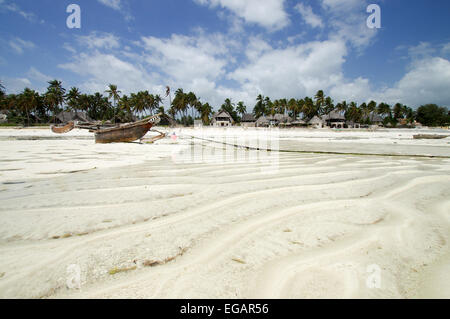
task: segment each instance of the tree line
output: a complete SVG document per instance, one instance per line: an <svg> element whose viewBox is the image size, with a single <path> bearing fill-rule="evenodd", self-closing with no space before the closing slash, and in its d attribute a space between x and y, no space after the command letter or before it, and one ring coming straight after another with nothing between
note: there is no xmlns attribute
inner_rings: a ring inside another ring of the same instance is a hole
<svg viewBox="0 0 450 319"><path fill-rule="evenodd" d="M159 113L166 114L166 110L162 104L168 102L167 114L180 124L187 125L193 125L195 120L200 120L206 125L210 124L213 113L213 107L208 103L203 103L199 97L193 92L184 92L181 88L175 91L173 101L170 87L166 87L165 97L145 91L123 95L116 85L110 84L105 92L98 92L94 94L83 94L78 88L73 87L68 91L63 87L61 81L55 80L49 82L46 92L42 94L27 87L20 94L6 94L4 86L0 83L0 110L7 113L9 122L24 125L51 123L55 122L56 116L62 111L84 112L92 119L96 121L130 122L143 117ZM411 124L416 121L428 126L445 126L450 124L450 116L447 108L431 104L424 105L415 110L403 104L398 103L392 106L386 103L378 103L374 101L360 104L344 101L335 103L331 97L325 95L323 90L319 90L314 97L306 97L302 99L277 99L272 101L270 97L258 96L252 113L256 118L278 114L287 115L294 119L301 119L308 121L317 116L321 116L334 112L341 114L349 121L362 124L371 124L371 115L376 114L380 116L385 126L396 126L400 124ZM227 111L236 123L240 122L244 114L248 113L247 107L244 102L233 103L228 97L220 107L218 111Z"/></svg>

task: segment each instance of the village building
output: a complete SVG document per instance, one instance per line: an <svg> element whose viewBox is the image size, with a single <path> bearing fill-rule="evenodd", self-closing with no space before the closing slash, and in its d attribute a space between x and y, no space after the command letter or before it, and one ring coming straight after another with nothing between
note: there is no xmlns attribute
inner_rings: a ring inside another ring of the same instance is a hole
<svg viewBox="0 0 450 319"><path fill-rule="evenodd" d="M308 125L306 121L302 120L296 120L292 122L291 125L293 127L307 127L307 125Z"/></svg>
<svg viewBox="0 0 450 319"><path fill-rule="evenodd" d="M267 117L263 116L261 116L261 118L260 116L256 122L256 127L269 127L270 125L270 123Z"/></svg>
<svg viewBox="0 0 450 319"><path fill-rule="evenodd" d="M276 114L272 116L269 116L268 118L270 127L271 126L290 126L290 124L293 120L287 115L283 114Z"/></svg>
<svg viewBox="0 0 450 319"><path fill-rule="evenodd" d="M321 118L326 122L326 126L333 128L341 129L345 128L346 124L346 120L344 115L337 111L333 111L326 115Z"/></svg>
<svg viewBox="0 0 450 319"><path fill-rule="evenodd" d="M242 116L241 125L243 127L256 127L256 119L253 114L245 114Z"/></svg>
<svg viewBox="0 0 450 319"><path fill-rule="evenodd" d="M56 116L56 122L59 123L80 122L87 123L92 121L89 117L85 112L69 111L63 111Z"/></svg>
<svg viewBox="0 0 450 319"><path fill-rule="evenodd" d="M356 123L352 121L347 121L346 123L346 127L352 129L360 129L361 127L362 126L358 123Z"/></svg>
<svg viewBox="0 0 450 319"><path fill-rule="evenodd" d="M315 116L308 122L308 126L312 127L313 128L324 128L326 125L326 123L321 117Z"/></svg>
<svg viewBox="0 0 450 319"><path fill-rule="evenodd" d="M7 114L6 114L1 111L0 112L0 124L6 123L7 121Z"/></svg>
<svg viewBox="0 0 450 319"><path fill-rule="evenodd" d="M213 117L211 124L212 126L217 127L231 127L234 123L233 119L229 113L225 111L221 111L219 112L214 114Z"/></svg>
<svg viewBox="0 0 450 319"><path fill-rule="evenodd" d="M371 125L379 126L383 126L383 118L378 114L374 112L372 112L364 119L365 123L367 120L371 123Z"/></svg>

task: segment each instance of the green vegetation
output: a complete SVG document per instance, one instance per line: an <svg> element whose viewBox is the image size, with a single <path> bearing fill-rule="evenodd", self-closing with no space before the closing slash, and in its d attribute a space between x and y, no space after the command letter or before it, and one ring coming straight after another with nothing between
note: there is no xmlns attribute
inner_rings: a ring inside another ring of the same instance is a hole
<svg viewBox="0 0 450 319"><path fill-rule="evenodd" d="M128 122L158 113L165 114L165 108L161 104L168 99L168 114L180 124L188 126L193 125L195 120L200 120L206 125L210 125L213 108L209 103L204 103L192 92L185 93L181 88L176 91L172 102L171 89L167 86L165 97L145 91L123 95L116 85L110 84L104 93L84 94L74 87L67 92L59 80L49 81L47 90L43 95L26 87L20 94L11 94L7 95L5 87L0 83L0 111L8 116L8 122L0 125L5 126L23 125L27 126L54 123L58 114L62 111L84 112L92 119L97 121ZM386 127L408 127L416 121L427 126L450 126L450 116L447 108L431 104L423 105L416 111L409 107L399 103L392 106L385 103L378 104L374 101L360 104L344 101L335 104L332 98L325 95L324 91L319 90L313 98L309 97L273 100L260 94L252 111L256 118L278 114L288 115L296 119L301 118L308 121L315 116L321 116L334 111L344 116L349 121L368 125L373 124L374 115L378 115L376 123L381 121ZM248 112L247 106L241 101L235 104L228 97L221 106L219 110L228 112L236 123L240 122L243 115ZM160 125L171 125L168 121L163 119Z"/></svg>
<svg viewBox="0 0 450 319"><path fill-rule="evenodd" d="M429 126L444 126L449 125L450 121L450 114L447 108L438 106L434 104L428 104L423 106L419 107L416 113L416 117L417 121L418 121L424 125Z"/></svg>

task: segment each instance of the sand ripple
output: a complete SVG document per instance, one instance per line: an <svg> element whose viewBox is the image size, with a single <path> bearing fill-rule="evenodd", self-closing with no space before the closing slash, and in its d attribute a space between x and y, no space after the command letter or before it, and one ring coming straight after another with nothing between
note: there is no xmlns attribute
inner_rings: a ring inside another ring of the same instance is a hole
<svg viewBox="0 0 450 319"><path fill-rule="evenodd" d="M344 155L280 154L278 171L268 174L262 170L264 163L178 163L168 158L147 160L143 164L79 171L37 179L23 178L23 183L7 182L0 186L0 274L0 297L147 298L400 298L449 297L448 284L438 280L447 274L449 262L450 220L450 185L449 160L433 159L366 157ZM82 272L82 290L70 290L66 288L67 266L77 264ZM381 285L378 289L367 286L369 266L379 266Z"/></svg>

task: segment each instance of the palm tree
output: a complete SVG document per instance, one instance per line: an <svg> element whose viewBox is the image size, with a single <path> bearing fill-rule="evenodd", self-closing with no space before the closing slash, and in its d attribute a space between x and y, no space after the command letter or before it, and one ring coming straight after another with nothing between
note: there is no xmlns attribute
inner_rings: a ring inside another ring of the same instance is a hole
<svg viewBox="0 0 450 319"><path fill-rule="evenodd" d="M293 114L294 120L297 118L297 114L299 111L299 106L296 99L292 98L291 98L288 103L287 105L287 109Z"/></svg>
<svg viewBox="0 0 450 319"><path fill-rule="evenodd" d="M171 88L168 86L166 86L165 98L169 97L169 109L172 105L171 96Z"/></svg>
<svg viewBox="0 0 450 319"><path fill-rule="evenodd" d="M210 115L212 114L212 110L211 106L207 103L206 103L202 105L201 111L201 115L202 121L204 125L208 125L210 121Z"/></svg>
<svg viewBox="0 0 450 319"><path fill-rule="evenodd" d="M363 121L368 122L365 124L370 124L370 110L367 104L366 103L362 103L359 108L361 111Z"/></svg>
<svg viewBox="0 0 450 319"><path fill-rule="evenodd" d="M193 120L195 118L194 113L195 110L198 105L198 101L199 102L196 96L193 92L189 92L187 95L187 98L188 108L191 108L192 110L192 116Z"/></svg>
<svg viewBox="0 0 450 319"><path fill-rule="evenodd" d="M393 110L394 114L394 118L396 119L399 119L404 117L404 106L400 103L396 103Z"/></svg>
<svg viewBox="0 0 450 319"><path fill-rule="evenodd" d="M183 89L179 88L175 93L175 97L173 101L174 115L179 112L180 112L185 116L186 116L186 112L188 105L187 95L184 93Z"/></svg>
<svg viewBox="0 0 450 319"><path fill-rule="evenodd" d="M66 96L66 99L68 107L72 110L76 112L79 108L79 102L80 92L78 88L74 87L72 87Z"/></svg>
<svg viewBox="0 0 450 319"><path fill-rule="evenodd" d="M19 99L19 105L23 112L25 112L27 117L27 124L29 127L30 123L30 113L37 108L39 101L40 96L37 92L28 88L25 88L23 92L20 94Z"/></svg>
<svg viewBox="0 0 450 319"><path fill-rule="evenodd" d="M347 119L348 119L356 123L360 123L362 118L362 111L357 105L355 102L351 102L349 107L345 115Z"/></svg>
<svg viewBox="0 0 450 319"><path fill-rule="evenodd" d="M325 107L323 111L324 111L324 114L328 114L334 111L335 107L331 98L332 97L327 97L325 100L324 105Z"/></svg>
<svg viewBox="0 0 450 319"><path fill-rule="evenodd" d="M136 94L131 93L131 97L134 107L134 111L138 113L139 117L142 118L142 115L146 108L146 96L145 92L141 91L140 91Z"/></svg>
<svg viewBox="0 0 450 319"><path fill-rule="evenodd" d="M377 108L377 104L376 102L372 100L373 101L370 101L367 107L368 107L368 111L371 113L375 113L375 112Z"/></svg>
<svg viewBox="0 0 450 319"><path fill-rule="evenodd" d="M377 113L384 117L385 118L389 116L390 118L391 114L391 109L390 105L387 104L383 102L379 104L377 108Z"/></svg>
<svg viewBox="0 0 450 319"><path fill-rule="evenodd" d="M325 96L323 90L319 90L316 94L315 96L317 112L320 114L322 114L323 110L323 106L325 103Z"/></svg>
<svg viewBox="0 0 450 319"><path fill-rule="evenodd" d="M124 111L129 115L131 116L132 114L132 110L130 100L128 96L127 95L123 95L120 100L119 103L119 108Z"/></svg>
<svg viewBox="0 0 450 319"><path fill-rule="evenodd" d="M113 121L115 124L115 118L117 102L120 98L121 91L119 91L117 85L109 84L108 88L109 89L104 92L108 94L109 94L109 99L111 99L112 98L114 102L114 116Z"/></svg>
<svg viewBox="0 0 450 319"><path fill-rule="evenodd" d="M45 94L45 99L50 108L53 112L53 121L55 121L56 116L57 108L63 104L65 100L65 94L66 90L62 87L62 82L57 80L53 80L48 82L49 86L46 93Z"/></svg>
<svg viewBox="0 0 450 319"><path fill-rule="evenodd" d="M78 103L79 103L78 109L82 111L89 112L89 111L91 107L91 100L89 96L90 95L85 94L81 94L78 99Z"/></svg>
<svg viewBox="0 0 450 319"><path fill-rule="evenodd" d="M413 123L416 115L412 108L405 106L406 110L405 112L406 118L408 123L411 124Z"/></svg>
<svg viewBox="0 0 450 319"><path fill-rule="evenodd" d="M257 100L256 98L257 103L254 108L253 113L254 114L256 118L258 118L264 115L266 112L264 101L264 96L260 95L258 95Z"/></svg>
<svg viewBox="0 0 450 319"><path fill-rule="evenodd" d="M345 114L347 112L348 108L347 102L345 100L342 102L337 104L336 106L336 110L341 114Z"/></svg>
<svg viewBox="0 0 450 319"><path fill-rule="evenodd" d="M141 92L143 112L145 116L147 109L152 115L153 111L154 103L154 98L153 94L150 94L148 90Z"/></svg>
<svg viewBox="0 0 450 319"><path fill-rule="evenodd" d="M241 102L238 102L236 110L242 117L245 113L246 115L247 110L245 105L243 101L239 101Z"/></svg>
<svg viewBox="0 0 450 319"><path fill-rule="evenodd" d="M2 83L1 82L0 80L0 100L3 100L5 98L6 94L5 92L6 90Z"/></svg>
<svg viewBox="0 0 450 319"><path fill-rule="evenodd" d="M274 108L273 103L270 98L271 97L265 97L264 101L265 109L265 115L268 115L273 113L274 116L275 112L274 114L275 111Z"/></svg>
<svg viewBox="0 0 450 319"><path fill-rule="evenodd" d="M305 97L304 102L302 109L302 112L307 120L311 120L314 116L319 115L317 106L314 102L310 97Z"/></svg>
<svg viewBox="0 0 450 319"><path fill-rule="evenodd" d="M286 113L289 109L289 104L287 100L287 99L284 98L279 100L280 108L280 112L278 113L282 114L286 114Z"/></svg>
<svg viewBox="0 0 450 319"><path fill-rule="evenodd" d="M153 110L157 110L158 113L164 114L164 112L165 111L161 112L159 111L160 107L161 102L162 104L162 99L160 95L158 94L153 97L153 102L151 110L152 113L151 113L153 116ZM164 111L164 107L163 109Z"/></svg>

